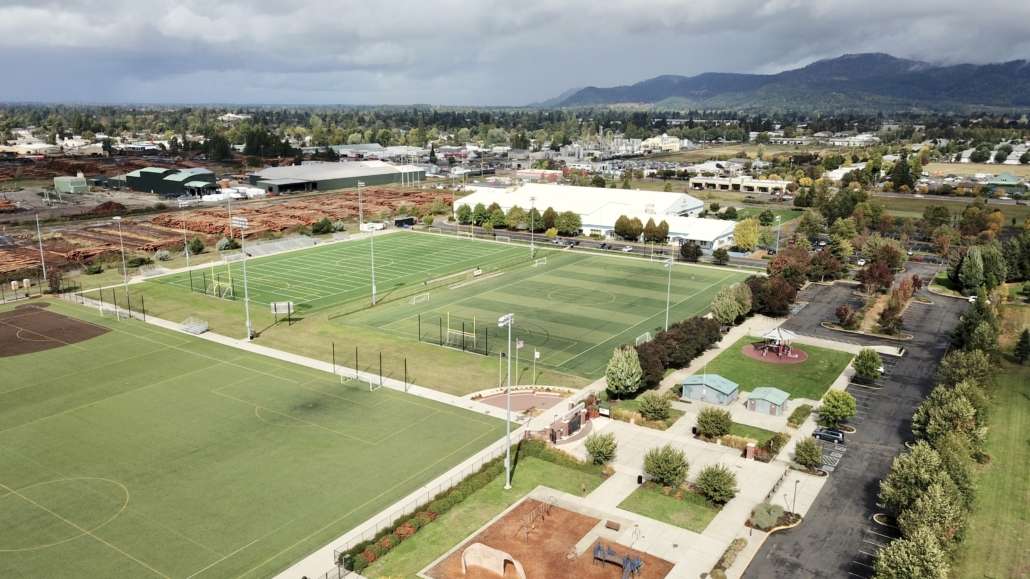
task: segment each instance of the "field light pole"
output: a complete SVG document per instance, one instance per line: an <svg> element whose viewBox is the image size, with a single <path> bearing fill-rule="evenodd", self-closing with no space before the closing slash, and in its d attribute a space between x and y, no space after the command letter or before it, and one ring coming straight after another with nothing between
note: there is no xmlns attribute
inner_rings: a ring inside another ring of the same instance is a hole
<svg viewBox="0 0 1030 579"><path fill-rule="evenodd" d="M667 294L665 320L665 330L667 331L669 327L670 297L671 299L671 276L673 264L673 260L671 257L665 262L664 267L668 268Z"/></svg>
<svg viewBox="0 0 1030 579"><path fill-rule="evenodd" d="M122 217L120 216L115 216L111 218L117 223L119 235L121 255L123 268L123 282L128 302L128 283L126 259L121 225Z"/></svg>
<svg viewBox="0 0 1030 579"><path fill-rule="evenodd" d="M502 316L498 319L498 326L503 328L506 327L508 331L507 340L507 376L506 399L506 450L505 467L506 475L505 490L511 490L511 445L510 434L511 412L511 337L514 313L509 313Z"/></svg>
<svg viewBox="0 0 1030 579"><path fill-rule="evenodd" d="M40 226L38 212L35 217L40 257L43 283L47 281L47 277L44 254L41 231Z"/></svg>
<svg viewBox="0 0 1030 579"><path fill-rule="evenodd" d="M250 342L253 338L253 334L251 318L249 308L249 293L247 277L247 254L245 248L245 234L249 224L248 220L243 217L238 217L231 220L231 226L234 226L241 231L241 251L243 255L243 261L242 265L244 286L244 300L246 321L247 339Z"/></svg>
<svg viewBox="0 0 1030 579"><path fill-rule="evenodd" d="M780 232L781 228L780 223L781 220L778 214L775 219L777 226L776 248L775 249L776 253L778 254L780 239Z"/></svg>
<svg viewBox="0 0 1030 579"><path fill-rule="evenodd" d="M530 229L531 235L531 258L535 258L534 229L535 229L534 216L533 214L535 210L535 196L530 196L531 206L531 213L530 211L531 225Z"/></svg>

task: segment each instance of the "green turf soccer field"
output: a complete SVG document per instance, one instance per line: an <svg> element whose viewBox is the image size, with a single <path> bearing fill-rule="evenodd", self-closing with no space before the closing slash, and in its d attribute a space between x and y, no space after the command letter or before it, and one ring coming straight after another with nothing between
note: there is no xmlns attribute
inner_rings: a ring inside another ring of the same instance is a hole
<svg viewBox="0 0 1030 579"><path fill-rule="evenodd" d="M530 260L527 248L495 243L471 243L466 239L401 231L376 236L374 241L368 238L347 242L337 243L250 260L247 265L250 301L262 304L292 300L302 312L336 306L350 301L370 298L373 242L377 290L380 300L392 300L399 294L406 295L424 288L426 283L439 280L443 283L456 280L440 279L452 274L477 268L487 271ZM200 291L213 289L213 279L233 287L237 300L243 296L242 265L236 261L228 271L225 265L199 269L189 274L180 274L156 278L157 282Z"/></svg>
<svg viewBox="0 0 1030 579"><path fill-rule="evenodd" d="M132 321L100 318L94 310L55 301L45 311L69 315L110 331L74 344L67 336L77 322L56 316L60 323L41 334L30 310L0 310L0 577L54 577L69 574L85 577L270 577L502 436L503 422L386 389L370 392L366 384L342 383L333 376ZM53 347L31 353L17 352L42 346Z"/></svg>
<svg viewBox="0 0 1030 579"><path fill-rule="evenodd" d="M531 381L533 351L540 351L539 365L590 378L601 376L614 348L635 342L638 337L664 327L669 274L662 262L568 251L551 251L544 262L534 266L528 263L458 288L442 288L431 292L427 302L417 303L401 300L344 317L345 322L368 325L407 339L447 345L460 348L460 329L466 331L466 346L477 349L487 349L496 356L507 336L495 322L504 313L515 313L514 337L525 343L520 355L520 383ZM737 271L676 264L671 275L670 323L706 312L714 295L726 285L745 279L746 275Z"/></svg>

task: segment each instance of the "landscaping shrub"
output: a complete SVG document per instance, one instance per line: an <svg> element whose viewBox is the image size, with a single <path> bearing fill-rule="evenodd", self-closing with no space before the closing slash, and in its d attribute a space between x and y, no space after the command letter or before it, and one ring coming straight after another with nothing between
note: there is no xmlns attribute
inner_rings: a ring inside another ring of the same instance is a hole
<svg viewBox="0 0 1030 579"><path fill-rule="evenodd" d="M870 348L863 348L856 357L852 363L859 381L871 382L878 378L880 374L879 368L882 366L882 360L879 354L874 350Z"/></svg>
<svg viewBox="0 0 1030 579"><path fill-rule="evenodd" d="M724 504L731 500L737 494L736 477L729 469L722 465L710 465L701 470L695 483L696 489L706 498L710 501L717 504Z"/></svg>
<svg viewBox="0 0 1030 579"><path fill-rule="evenodd" d="M203 241L199 237L194 237L188 242L187 249L190 255L197 255L203 252L205 248Z"/></svg>
<svg viewBox="0 0 1030 579"><path fill-rule="evenodd" d="M145 265L153 264L153 260L147 257L138 256L130 259L126 262L126 267L139 267Z"/></svg>
<svg viewBox="0 0 1030 579"><path fill-rule="evenodd" d="M154 259L161 261L169 261L171 258L171 253L167 250L162 249L157 251L154 255Z"/></svg>
<svg viewBox="0 0 1030 579"><path fill-rule="evenodd" d="M585 447L594 464L601 465L605 464L614 459L617 449L617 443L615 439L614 434L610 433L594 433L588 436L585 441Z"/></svg>
<svg viewBox="0 0 1030 579"><path fill-rule="evenodd" d="M85 267L83 271L87 275L96 275L101 273L105 270L102 265L98 263L90 264Z"/></svg>
<svg viewBox="0 0 1030 579"><path fill-rule="evenodd" d="M822 404L819 410L820 415L819 420L820 425L836 428L843 422L855 415L857 407L855 398L850 394L842 390L832 390L824 396Z"/></svg>
<svg viewBox="0 0 1030 579"><path fill-rule="evenodd" d="M752 513L751 520L751 526L764 531L775 528L785 512L782 507L769 503L762 503L756 507Z"/></svg>
<svg viewBox="0 0 1030 579"><path fill-rule="evenodd" d="M731 543L716 564L709 576L714 579L718 579L718 577L725 577L725 570L730 568L734 563L739 554L745 549L748 543L747 539L743 538L736 538Z"/></svg>
<svg viewBox="0 0 1030 579"><path fill-rule="evenodd" d="M325 217L312 225L312 234L319 235L325 234L332 233L333 229L333 225L331 221L326 217Z"/></svg>
<svg viewBox="0 0 1030 579"><path fill-rule="evenodd" d="M812 470L820 466L822 457L822 447L812 438L805 438L796 445L794 453L794 460L802 466Z"/></svg>
<svg viewBox="0 0 1030 579"><path fill-rule="evenodd" d="M224 237L217 242L216 247L217 251L225 251L237 249L241 246L233 239Z"/></svg>
<svg viewBox="0 0 1030 579"><path fill-rule="evenodd" d="M786 444L789 440L789 436L783 432L778 432L762 444L761 448L774 457Z"/></svg>
<svg viewBox="0 0 1030 579"><path fill-rule="evenodd" d="M657 484L674 488L681 486L686 479L689 467L687 460L683 451L674 448L668 444L662 447L649 449L644 458L644 472Z"/></svg>
<svg viewBox="0 0 1030 579"><path fill-rule="evenodd" d="M791 414L788 418L788 425L792 427L797 428L809 417L813 409L812 405L802 404L793 410Z"/></svg>
<svg viewBox="0 0 1030 579"><path fill-rule="evenodd" d="M728 411L711 407L706 407L699 412L697 420L697 428L698 432L701 436L709 439L713 439L721 437L729 433L732 426L732 421L730 413Z"/></svg>
<svg viewBox="0 0 1030 579"><path fill-rule="evenodd" d="M653 391L645 392L639 399L639 411L642 416L648 420L661 421L668 418L672 408L671 401L663 395Z"/></svg>
<svg viewBox="0 0 1030 579"><path fill-rule="evenodd" d="M744 450L748 444L752 442L752 439L744 437L727 434L722 436L719 440L722 445L740 450Z"/></svg>

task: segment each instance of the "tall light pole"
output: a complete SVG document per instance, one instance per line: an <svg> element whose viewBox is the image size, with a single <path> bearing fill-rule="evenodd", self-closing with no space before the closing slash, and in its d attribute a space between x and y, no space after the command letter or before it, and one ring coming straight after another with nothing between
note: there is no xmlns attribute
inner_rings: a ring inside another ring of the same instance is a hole
<svg viewBox="0 0 1030 579"><path fill-rule="evenodd" d="M125 292L126 292L127 302L129 293L127 279L128 281L127 272L126 258L125 254L124 243L121 224L122 218L121 216L115 216L111 218L117 223L119 235L121 255L123 270L123 281Z"/></svg>
<svg viewBox="0 0 1030 579"><path fill-rule="evenodd" d="M780 242L780 229L781 231L780 223L781 219L778 214L775 219L777 226L777 230L776 245L775 250L778 255L779 244Z"/></svg>
<svg viewBox="0 0 1030 579"><path fill-rule="evenodd" d="M507 365L506 408L506 452L505 465L506 477L505 490L511 490L511 441L510 437L511 415L511 339L514 314L510 313L501 316L498 320L498 327L507 327Z"/></svg>
<svg viewBox="0 0 1030 579"><path fill-rule="evenodd" d="M664 266L668 270L667 293L665 320L665 330L667 331L669 327L669 319L671 295L671 276L673 265L673 258L671 257L665 261Z"/></svg>
<svg viewBox="0 0 1030 579"><path fill-rule="evenodd" d="M531 206L531 213L530 211L531 225L530 229L531 235L531 258L535 257L534 231L535 227L534 210L535 212L535 196L530 196Z"/></svg>
<svg viewBox="0 0 1030 579"><path fill-rule="evenodd" d="M242 265L244 282L244 300L246 321L247 339L250 342L253 338L252 324L249 309L249 292L247 278L247 254L245 248L245 236L249 223L246 217L236 217L231 220L231 225L241 230L241 251L243 255L243 261Z"/></svg>
<svg viewBox="0 0 1030 579"><path fill-rule="evenodd" d="M47 282L47 277L41 232L38 213L35 216L36 225L39 248L42 276L43 282Z"/></svg>
<svg viewBox="0 0 1030 579"><path fill-rule="evenodd" d="M376 284L375 275L374 252L374 244L375 228L373 227L371 231L370 244L371 281L371 302L373 306L376 305Z"/></svg>
<svg viewBox="0 0 1030 579"><path fill-rule="evenodd" d="M186 260L186 265L188 269L190 266L190 255L189 244L187 238L186 221L184 216L182 219L182 230L184 242L184 248Z"/></svg>
<svg viewBox="0 0 1030 579"><path fill-rule="evenodd" d="M358 192L359 218L359 231L360 233L363 223L363 217L362 194L362 189L365 184L362 180L357 182Z"/></svg>

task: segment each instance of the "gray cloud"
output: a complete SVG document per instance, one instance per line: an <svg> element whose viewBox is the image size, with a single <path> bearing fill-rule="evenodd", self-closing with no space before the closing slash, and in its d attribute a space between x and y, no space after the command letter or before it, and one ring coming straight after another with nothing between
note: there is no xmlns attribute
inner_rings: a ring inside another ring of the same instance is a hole
<svg viewBox="0 0 1030 579"><path fill-rule="evenodd" d="M706 71L772 72L844 53L874 51L936 62L988 62L1030 57L1030 41L1024 26L1030 19L1030 4L1001 0L906 0L608 0L523 0L519 2L452 0L251 0L145 0L0 0L0 43L5 71L0 100L167 102L521 104L553 96L572 86L626 84L661 74L693 74Z"/></svg>

